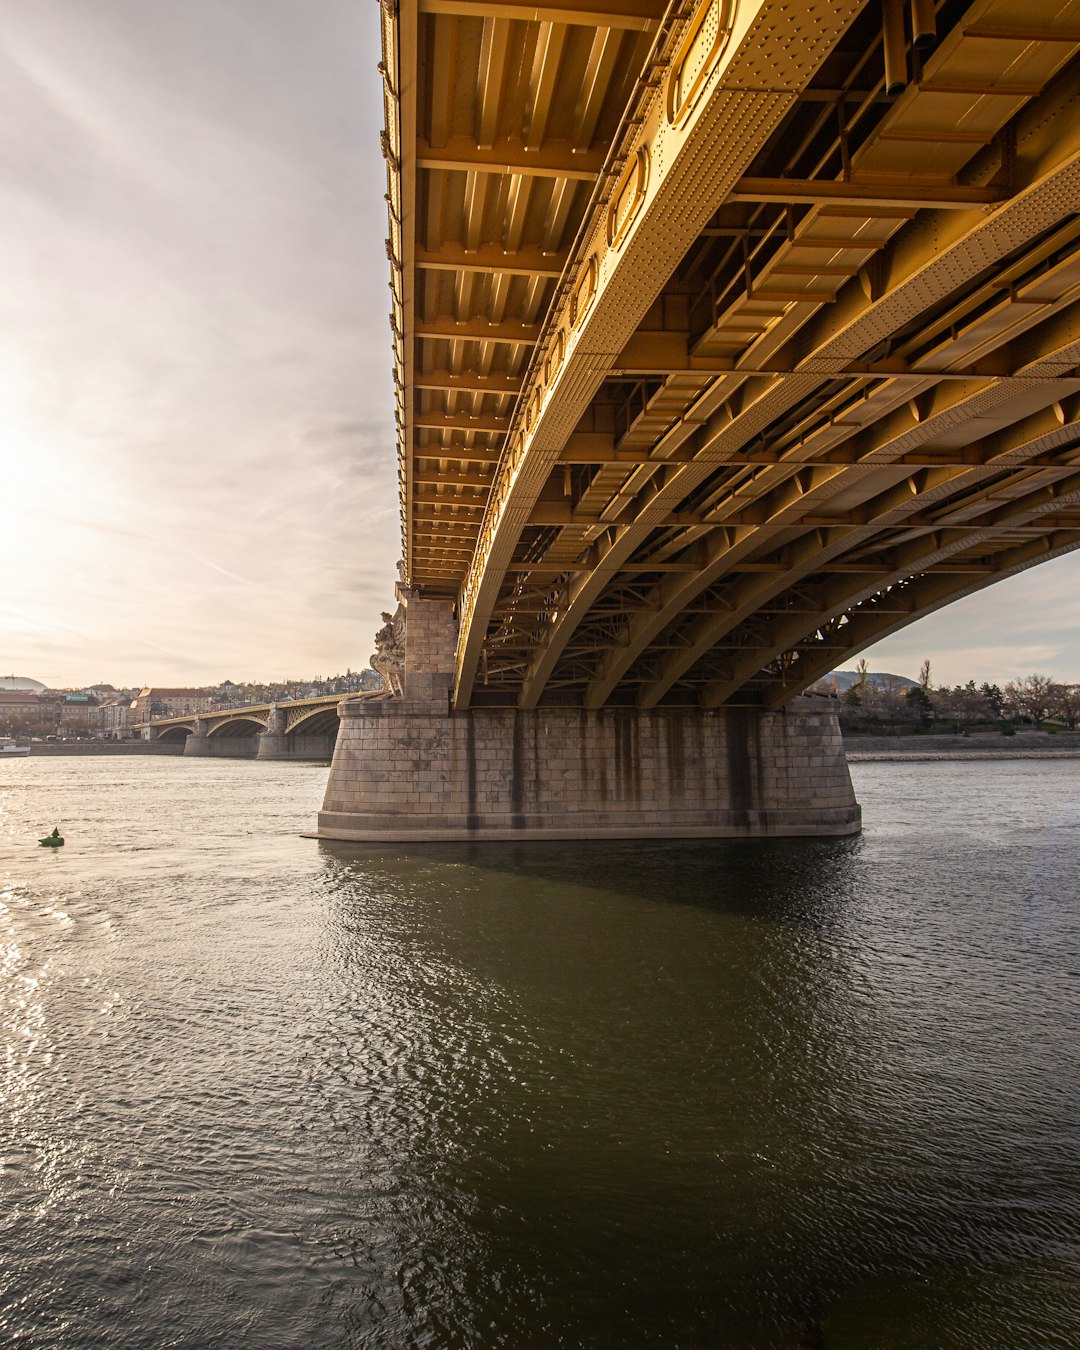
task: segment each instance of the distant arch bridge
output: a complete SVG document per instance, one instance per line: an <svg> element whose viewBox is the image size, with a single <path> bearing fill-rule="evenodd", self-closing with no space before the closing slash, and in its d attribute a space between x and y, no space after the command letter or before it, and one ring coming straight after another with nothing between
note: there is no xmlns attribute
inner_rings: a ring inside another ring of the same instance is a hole
<svg viewBox="0 0 1080 1350"><path fill-rule="evenodd" d="M185 755L279 759L328 760L332 757L339 723L338 708L342 702L365 697L383 697L378 695L326 695L303 699L254 704L216 710L211 712L153 719L134 728L145 738L169 742L183 741Z"/></svg>

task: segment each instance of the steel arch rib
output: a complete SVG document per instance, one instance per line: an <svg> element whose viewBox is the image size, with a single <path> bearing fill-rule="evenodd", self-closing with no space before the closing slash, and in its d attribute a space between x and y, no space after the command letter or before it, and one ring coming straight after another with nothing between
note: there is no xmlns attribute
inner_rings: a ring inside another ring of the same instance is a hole
<svg viewBox="0 0 1080 1350"><path fill-rule="evenodd" d="M1064 530L1016 548L1003 556L1001 568L988 577L958 582L950 577L925 577L914 583L913 598L917 604L902 616L866 613L851 621L853 641L843 649L830 648L829 652L799 672L798 681L780 684L762 698L764 708L778 708L857 653L931 613L1000 581L1045 562L1063 556L1080 548L1080 530Z"/></svg>
<svg viewBox="0 0 1080 1350"><path fill-rule="evenodd" d="M919 470L925 481L909 493L904 488L919 479L916 473L869 502L874 513L864 524L852 525L848 532L815 548L812 542L804 556L793 558L791 568L773 584L754 578L744 585L750 595L735 597L736 604L729 610L703 620L687 648L671 655L661 674L642 690L637 703L645 708L654 706L687 671L718 641L751 615L756 607L850 547L854 539L867 544L878 531L902 525L905 518L938 498L947 498L991 473L1024 466L1022 461L995 464L993 459L986 463L964 467ZM1075 423L1063 423L1049 410L1064 391L1049 384L1045 393L1046 407L987 438L998 455L1023 453L1029 457L1064 443L1075 429ZM896 456L991 408L1002 395L993 385L949 407L941 416L917 423L879 448ZM1073 336L1071 343L1056 347L1045 362L1080 360L1080 338ZM738 570L737 547L716 568L717 574L727 569ZM1063 317L1075 335L1080 315L1075 312ZM848 475L841 470L833 481L841 490ZM1068 393L1080 391L1080 380L1072 379ZM789 545L794 553L800 554L800 539ZM776 534L786 526L782 523L771 533Z"/></svg>
<svg viewBox="0 0 1080 1350"><path fill-rule="evenodd" d="M1050 496L1042 489L1017 502L1012 510L997 513L995 521L973 521L970 532L949 538L934 532L899 550L902 561L896 566L882 570L867 562L865 576L871 579L865 584L854 584L859 577L835 580L828 601L819 608L798 613L771 635L770 645L756 648L734 663L727 676L707 684L701 701L704 706L719 707L735 696L771 662L797 646L799 642L858 603L881 590L909 581L913 577L955 555L992 542L999 531L1038 522L1040 518L1080 503L1080 475L1073 475L1060 494ZM1080 428L1080 422L1070 426L1074 435ZM989 580L999 579L996 570Z"/></svg>
<svg viewBox="0 0 1080 1350"><path fill-rule="evenodd" d="M814 372L814 365L843 364L857 358L878 339L914 318L953 289L958 267L970 275L994 265L1039 232L1057 224L1070 201L1080 200L1080 152L1059 143L1055 148L1065 160L987 217L980 211L978 223L950 247L923 263L918 253L912 270L878 301L869 301L861 292L847 291L849 312L829 314L821 326L826 329L812 356L805 360L806 378L773 379L758 399L733 420L717 413L715 429L709 424L686 432L699 438L701 458L674 469L670 482L650 505L653 512L624 527L615 545L611 573L642 543L653 525L650 520L673 509L687 494L755 436L829 378L829 371ZM566 610L552 626L521 701L526 707L539 701L543 687L586 610L583 605ZM729 397L737 381L722 376L713 389L721 388L720 401ZM598 589L585 579L575 594L583 598ZM606 553L599 563L602 568L608 560Z"/></svg>
<svg viewBox="0 0 1080 1350"><path fill-rule="evenodd" d="M715 69L710 88L688 119L676 128L660 121L660 99L655 96L646 115L656 136L666 138L668 152L630 233L615 251L600 244L602 221L592 225L588 243L599 272L598 289L582 322L572 330L567 353L551 396L538 414L527 452L516 465L504 458L489 500L488 512L459 602L462 624L455 678L455 706L468 707L486 634L513 551L558 454L617 353L633 333L652 300L717 206L728 196L761 141L776 127L826 53L835 45L861 7L861 0L838 0L830 6L794 7L771 0L744 0L739 10L740 32ZM751 133L738 145L723 130L738 122ZM775 73L771 84L761 78L766 68Z"/></svg>

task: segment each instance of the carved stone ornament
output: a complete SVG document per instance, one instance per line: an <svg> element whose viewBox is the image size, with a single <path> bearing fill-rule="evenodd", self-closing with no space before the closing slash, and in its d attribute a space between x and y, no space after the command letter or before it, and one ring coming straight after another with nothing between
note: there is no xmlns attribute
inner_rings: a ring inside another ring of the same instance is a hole
<svg viewBox="0 0 1080 1350"><path fill-rule="evenodd" d="M395 697L403 697L404 687L405 665L406 613L404 605L399 604L396 613L382 612L384 623L375 636L376 650L370 658L370 665L383 679L386 690Z"/></svg>

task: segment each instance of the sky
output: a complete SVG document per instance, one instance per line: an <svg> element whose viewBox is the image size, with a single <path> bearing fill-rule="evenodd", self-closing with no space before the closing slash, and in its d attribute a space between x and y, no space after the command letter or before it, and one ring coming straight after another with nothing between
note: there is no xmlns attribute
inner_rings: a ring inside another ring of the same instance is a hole
<svg viewBox="0 0 1080 1350"><path fill-rule="evenodd" d="M383 609L391 608L399 546L389 338L377 4L369 0L0 0L0 672L31 676L53 686L195 684L329 674L366 665ZM866 653L871 669L913 675L928 657L937 681L1006 680L1034 671L1080 680L1080 560L1079 556L1049 564L934 615Z"/></svg>
<svg viewBox="0 0 1080 1350"><path fill-rule="evenodd" d="M195 683L333 673L367 664L381 609L391 607L399 546L389 344L384 171L379 148L378 5L363 0L0 0L0 668L62 686L104 680L120 685Z"/></svg>

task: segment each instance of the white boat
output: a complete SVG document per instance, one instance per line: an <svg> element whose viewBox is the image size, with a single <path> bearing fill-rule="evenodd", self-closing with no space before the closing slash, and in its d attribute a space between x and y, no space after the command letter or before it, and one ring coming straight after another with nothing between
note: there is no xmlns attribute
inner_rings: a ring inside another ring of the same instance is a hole
<svg viewBox="0 0 1080 1350"><path fill-rule="evenodd" d="M18 745L11 737L0 737L0 756L6 757L11 756L29 756L31 747Z"/></svg>

